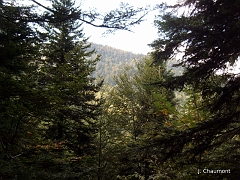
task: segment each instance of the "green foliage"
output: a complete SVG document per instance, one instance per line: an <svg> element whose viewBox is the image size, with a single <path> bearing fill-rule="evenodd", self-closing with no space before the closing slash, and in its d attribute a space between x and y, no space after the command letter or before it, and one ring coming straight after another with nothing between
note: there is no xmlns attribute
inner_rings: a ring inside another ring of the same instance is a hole
<svg viewBox="0 0 240 180"><path fill-rule="evenodd" d="M30 152L30 147L36 143L36 134L37 132L35 127L38 125L38 120L36 116L40 117L43 113L45 108L47 108L46 98L34 88L34 76L32 72L36 68L31 64L37 51L38 40L30 27L26 22L22 21L22 16L31 14L30 8L16 6L12 6L12 4L5 3L1 3L0 32L0 56L1 60L0 67L0 97L1 101L0 106L0 171L0 177L8 179L13 179L15 175L24 173L24 164L23 157Z"/></svg>
<svg viewBox="0 0 240 180"><path fill-rule="evenodd" d="M168 77L172 75L163 64L158 66L151 66L152 62L152 58L147 58L136 64L136 68L130 67L126 67L121 74L115 77L116 86L107 89L104 95L105 99L105 104L104 113L102 118L101 131L102 134L101 138L102 142L101 151L101 161L103 170L102 176L106 179L110 173L113 179L119 178L126 179L146 178L146 179L155 173L152 163L155 154L154 152L155 148L147 148L149 139L153 139L158 136L162 136L162 129L164 128L164 124L171 119L170 114L175 113L174 106L174 93L162 87L157 87L150 84L160 80L165 81Z"/></svg>
<svg viewBox="0 0 240 180"><path fill-rule="evenodd" d="M172 7L166 8L163 15L162 13L155 22L159 30L159 38L152 43L152 47L155 48L153 55L156 62L165 61L170 58L175 57L177 53L182 52L183 56L178 66L182 66L186 69L182 75L172 78L168 82L160 84L170 87L180 89L186 88L186 91L190 92L188 100L179 118L175 123L176 128L170 131L169 135L164 138L159 139L154 145L158 144L163 150L161 154L164 160L174 158L173 164L187 164L181 167L184 172L192 166L195 172L199 169L206 167L217 169L233 169L234 173L228 174L215 174L214 178L220 179L224 177L228 179L235 179L240 175L233 164L238 162L233 158L236 154L234 145L239 135L239 94L240 88L239 83L239 72L235 72L231 71L239 60L239 10L239 2L235 0L231 1L220 1L222 0L210 1L205 0L197 1L189 0ZM199 178L194 172L184 176L190 179ZM200 178L211 179L214 177L210 174L201 174ZM182 15L175 9L181 9L186 8ZM224 149L232 150L233 154L229 155Z"/></svg>
<svg viewBox="0 0 240 180"><path fill-rule="evenodd" d="M99 55L95 59L91 58L94 51L87 51L90 46L81 29L76 18L69 18L59 22L44 23L46 41L43 45L41 53L42 58L38 60L39 67L38 80L37 85L49 99L50 106L46 111L39 128L42 130L42 141L39 148L50 149L51 153L48 152L49 158L46 162L50 161L49 164L53 163L53 165L59 167L52 170L51 179L56 179L64 175L66 179L76 178L80 176L85 177L85 172L91 173L87 169L95 165L90 163L95 156L89 158L89 155L94 155L96 148L93 141L96 135L97 129L96 122L96 118L100 113L100 101L95 97L101 86L101 82L95 84L95 79L91 76L95 68L96 63L99 59ZM55 13L61 10L61 17L64 13L66 17L77 10L72 1L63 1L53 1L52 7ZM58 18L58 13L51 15ZM80 164L84 164L83 168L80 168ZM44 168L43 172L47 170L50 168Z"/></svg>
<svg viewBox="0 0 240 180"><path fill-rule="evenodd" d="M91 50L95 49L98 54L101 54L101 57L100 61L98 61L96 65L96 69L93 74L95 77L100 76L100 77L104 77L104 84L113 86L117 84L115 82L114 80L114 76L115 76L121 73L121 72L125 65L134 66L135 62L136 62L143 58L145 56L142 54L135 54L131 52L120 50L109 46L92 43Z"/></svg>
<svg viewBox="0 0 240 180"><path fill-rule="evenodd" d="M20 7L16 5L16 0L10 3L0 2L0 55L1 59L0 68L1 75L0 80L1 116L0 135L0 177L4 179L88 179L100 178L100 171L96 155L96 144L95 140L98 129L96 117L100 115L100 101L96 95L101 86L101 82L97 83L92 75L96 65L99 60L99 56L93 57L95 50L89 50L90 46L81 29L81 21L98 27L106 27L112 32L118 29L130 30L130 27L141 22L146 12L136 19L137 14L147 10L142 8L135 10L127 4L121 4L120 9L107 13L104 19L101 19L102 15L94 11L88 12L75 7L73 1L52 0L52 7L46 7L33 0L36 5L47 10L42 14L37 14L33 7ZM96 25L95 20L103 20L102 24ZM114 155L114 146L107 151ZM36 23L42 27L38 30L34 29Z"/></svg>
<svg viewBox="0 0 240 180"><path fill-rule="evenodd" d="M130 26L140 23L145 14L137 19L131 19L137 14L146 10L141 8L136 10L126 4L121 4L120 8L103 16L94 10L89 13L75 6L72 0L52 0L52 7L48 8L35 1L37 5L47 10L41 15L36 14L31 7L20 7L13 3L0 2L0 149L0 178L7 179L146 179L237 179L239 175L239 93L239 73L231 71L239 58L239 4L236 0L226 1L216 0L186 1L173 7L155 21L159 29L160 38L151 44L155 50L150 56L135 64L134 59L138 60L144 56L97 45L91 47L81 28L83 22L99 27L107 27L111 30L122 29L129 30ZM100 95L101 81L97 82L94 76L97 74L104 77L107 72L106 81L111 85L113 74L118 73L128 59L130 64L114 79L114 86L108 87ZM231 169L231 174L197 174L198 170L206 169ZM174 56L181 51L184 46L183 56L174 75L168 68L176 63ZM183 90L186 96L180 105L174 98L174 88ZM39 23L43 28L34 31L34 26L30 22ZM182 15L176 13L175 8L187 8ZM95 49L102 54L103 61L101 63ZM100 25L94 23L102 16ZM98 72L93 75L96 66Z"/></svg>
<svg viewBox="0 0 240 180"><path fill-rule="evenodd" d="M92 43L91 46L90 50L91 50L95 49L97 53L101 55L100 61L98 61L96 65L96 69L93 74L94 77L104 77L104 84L112 86L116 85L116 83L114 80L114 76L115 76L121 73L122 69L126 66L129 66L134 68L132 69L137 69L133 66L135 66L136 62L141 61L141 59L143 59L145 55L141 54L135 54L131 52L120 50L109 46ZM181 75L183 71L183 67L174 67L173 68L174 64L178 64L178 60L170 60L172 61L168 61L166 65L167 69L171 70L175 75Z"/></svg>
<svg viewBox="0 0 240 180"><path fill-rule="evenodd" d="M36 35L27 22L30 18L31 13L30 8L19 7L4 3L6 4L1 4L1 43L0 47L1 61L1 65L0 69L1 75L1 90L0 97L1 95L0 156L0 177L6 179L59 179L63 178L70 179L81 177L86 180L94 171L87 170L96 163L95 156L89 156L95 153L95 147L93 140L97 131L96 126L96 117L100 112L98 99L95 96L99 89L102 83L96 84L94 79L91 75L99 58L89 58L95 51L86 51L90 46L79 27L76 23L72 23L72 19L67 19L63 22L53 23L50 26L55 28L48 28L48 24L43 24L51 33L39 36L47 38L40 41L49 41L40 45L39 40ZM64 1L67 3L66 10L73 3ZM61 4L59 0L55 5L55 9ZM20 19L27 14L29 19ZM66 17L68 12L64 12Z"/></svg>

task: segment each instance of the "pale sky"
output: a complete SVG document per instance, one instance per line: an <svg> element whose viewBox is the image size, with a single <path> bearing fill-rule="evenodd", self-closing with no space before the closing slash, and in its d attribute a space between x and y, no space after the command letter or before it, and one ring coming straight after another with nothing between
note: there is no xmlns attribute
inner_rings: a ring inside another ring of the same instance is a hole
<svg viewBox="0 0 240 180"><path fill-rule="evenodd" d="M151 12L145 17L145 21L140 24L130 29L134 32L120 30L112 34L105 36L101 35L107 30L103 28L97 28L90 25L84 24L84 32L86 37L90 37L89 41L100 44L107 45L120 49L133 52L134 53L138 53L147 54L152 49L147 45L153 42L158 36L157 32L157 28L153 26L154 17L159 14L159 10L154 10L156 11ZM175 4L178 0L75 0L76 4L74 5L80 5L81 8L86 11L95 7L97 11L103 13L103 14L111 10L118 8L121 2L127 3L131 6L138 7L146 7L147 5L154 6L163 2L167 2L167 4L171 5ZM47 6L51 5L48 0L35 0ZM21 3L28 4L28 3L32 4L31 0L20 0Z"/></svg>
<svg viewBox="0 0 240 180"><path fill-rule="evenodd" d="M157 10L150 13L146 16L146 20L139 25L137 25L131 30L134 32L122 31L118 31L114 34L110 34L104 37L102 34L106 30L103 28L99 28L93 27L89 25L84 25L84 32L87 37L91 36L90 37L89 41L100 44L107 45L120 49L137 53L141 53L146 54L152 49L147 45L149 44L158 37L157 32L157 28L153 26L154 16L159 14ZM132 6L139 7L145 7L146 5L150 5L155 6L153 5L159 4L165 1L169 4L175 4L176 0L82 0L82 6L86 10L89 8L95 8L101 12L105 12L117 8L121 2L127 3Z"/></svg>

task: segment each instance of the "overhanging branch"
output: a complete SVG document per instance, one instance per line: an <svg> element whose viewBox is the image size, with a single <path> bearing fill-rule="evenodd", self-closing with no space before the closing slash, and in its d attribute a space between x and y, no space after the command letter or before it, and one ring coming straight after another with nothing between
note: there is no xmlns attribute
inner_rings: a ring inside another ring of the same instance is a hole
<svg viewBox="0 0 240 180"><path fill-rule="evenodd" d="M117 30L124 30L131 31L130 27L140 24L143 20L144 22L144 17L147 15L150 10L149 6L148 6L144 8L139 8L135 9L127 4L122 3L120 4L120 8L113 10L103 15L95 11L83 11L80 9L74 9L74 11L70 14L69 15L63 14L43 5L35 0L31 1L48 11L52 14L53 12L53 15L43 15L43 17L39 17L35 19L32 20L32 22L56 22L63 21L69 18L72 18L78 20L95 27L111 29L107 31L110 32L114 32ZM54 15L58 15L59 16L63 18L54 19ZM102 21L102 23L96 23L96 21ZM140 17L139 16L138 18L139 14L141 14Z"/></svg>

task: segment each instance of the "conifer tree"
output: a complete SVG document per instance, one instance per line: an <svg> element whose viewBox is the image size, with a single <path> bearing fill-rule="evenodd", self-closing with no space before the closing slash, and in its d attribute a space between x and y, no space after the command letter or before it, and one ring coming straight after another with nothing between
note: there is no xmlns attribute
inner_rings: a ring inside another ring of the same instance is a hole
<svg viewBox="0 0 240 180"><path fill-rule="evenodd" d="M59 141L66 140L69 147L73 148L78 154L82 154L86 151L88 151L82 147L90 146L91 132L90 126L94 124L93 120L98 113L98 104L95 96L99 89L99 84L94 84L94 79L91 75L95 68L95 64L100 59L98 57L94 59L90 57L95 51L87 51L87 48L91 46L87 42L88 38L84 38L83 30L79 28L82 24L78 24L76 20L71 18L57 23L51 23L46 25L47 34L51 36L47 36L48 42L43 46L44 66L42 69L42 73L46 73L46 76L43 76L42 82L44 83L51 98L52 107L49 111L52 115L50 122L52 122L51 133L51 137ZM58 1L53 1L52 5L55 10L67 15L74 11L74 3L70 0L62 0ZM57 19L57 14L52 15Z"/></svg>
<svg viewBox="0 0 240 180"><path fill-rule="evenodd" d="M165 159L181 153L186 155L189 163L195 163L200 156L207 152L221 152L222 159L217 161L215 158L209 160L211 166L215 166L216 170L224 168L226 164L234 170L229 174L224 177L235 180L239 175L238 160L226 152L222 151L222 147L227 147L235 154L237 145L239 142L239 122L240 112L239 95L240 89L239 78L239 72L234 70L239 62L240 50L239 17L240 19L239 8L239 0L233 0L229 1L223 0L203 0L197 1L191 0L187 0L167 9L164 14L160 15L155 22L159 30L159 38L152 43L152 46L155 50L153 54L156 61L165 61L179 53L184 53L178 66L185 66L185 72L180 76L172 78L166 85L174 88L181 89L189 85L202 99L202 106L201 111L208 113L211 116L206 116L195 126L182 131L175 132L173 136L167 136L163 139L156 142L163 151ZM183 9L187 10L180 15L178 9ZM224 175L219 174L215 178L222 178ZM234 141L231 148L228 146ZM187 146L188 150L184 151ZM209 175L209 179L213 178Z"/></svg>
<svg viewBox="0 0 240 180"><path fill-rule="evenodd" d="M39 123L37 116L40 117L47 106L46 98L35 88L34 72L35 68L32 64L35 60L38 49L38 39L28 23L23 20L23 16L31 14L31 8L19 6L14 3L9 3L0 1L0 80L0 177L4 179L12 179L16 176L24 179L28 171L28 167L25 163L26 157L31 151L31 146L35 145L36 141L35 137L36 133L36 127Z"/></svg>
<svg viewBox="0 0 240 180"><path fill-rule="evenodd" d="M43 133L44 141L51 141L50 145L55 153L57 158L61 158L68 163L74 162L69 159L75 159L72 171L76 173L83 172L88 165L79 162L80 157L85 157L89 155L94 155L95 151L95 147L93 140L97 131L96 122L96 118L100 112L100 103L96 96L101 86L101 82L97 83L92 76L92 73L95 69L96 62L99 60L99 56L93 58L94 50L88 51L91 44L87 42L89 38L85 38L81 26L75 18L65 18L67 19L56 22L44 24L46 40L42 47L42 58L39 63L38 87L42 89L44 94L49 98L50 107L47 111L43 123ZM61 12L61 17L67 16L77 10L71 0L54 0L52 3L52 8L57 12ZM51 15L56 19L58 19L58 13ZM74 174L73 177L79 177L79 174ZM66 167L62 172L67 171ZM54 156L50 157L54 161ZM59 168L57 172L61 171Z"/></svg>

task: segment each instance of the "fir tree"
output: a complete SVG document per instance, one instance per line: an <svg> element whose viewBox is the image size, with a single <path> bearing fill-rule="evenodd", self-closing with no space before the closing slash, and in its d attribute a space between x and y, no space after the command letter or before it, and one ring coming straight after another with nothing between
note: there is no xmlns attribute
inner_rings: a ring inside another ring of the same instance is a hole
<svg viewBox="0 0 240 180"><path fill-rule="evenodd" d="M44 27L46 31L45 33L46 41L42 47L42 58L39 63L38 87L42 89L44 94L49 98L50 107L47 111L43 123L43 133L44 141L50 141L50 145L55 153L56 156L49 157L58 164L55 158L60 158L64 162L69 163L73 162L69 159L75 159L71 169L75 174L71 177L79 177L78 173L83 172L85 167L87 170L88 163L83 168L81 165L84 159L80 158L90 155L94 158L95 150L95 146L93 142L97 131L96 118L100 113L100 103L95 94L100 90L101 82L97 83L91 74L95 69L96 62L99 60L99 56L92 58L93 51L88 51L90 44L84 36L81 26L75 18L65 18L67 19L51 23L46 23ZM71 0L57 0L52 2L52 7L54 11L61 13L61 17L67 16L77 10ZM51 15L58 20L58 13ZM62 171L63 174L67 171L68 165ZM61 168L57 168L55 172L60 172ZM51 163L48 164L51 169Z"/></svg>
<svg viewBox="0 0 240 180"><path fill-rule="evenodd" d="M87 51L90 45L87 41L88 39L84 37L83 31L75 19L67 19L66 21L62 21L58 23L50 24L46 26L47 34L51 35L43 48L44 66L40 71L47 74L43 78L48 93L51 98L52 107L50 111L49 111L52 116L50 122L52 122L51 132L52 138L59 141L66 140L69 147L73 148L79 154L84 154L85 151L89 151L89 149L84 149L83 147L90 145L91 133L90 127L94 124L94 119L98 113L98 104L95 96L98 91L100 86L98 84L94 84L94 79L91 75L95 68L95 65L99 58L93 59L90 58L94 51ZM59 11L67 16L69 14L74 10L74 4L69 0L67 1L53 1L53 8L57 11Z"/></svg>

